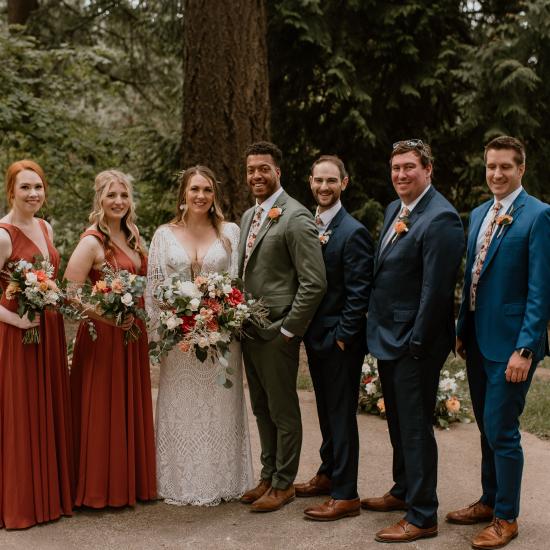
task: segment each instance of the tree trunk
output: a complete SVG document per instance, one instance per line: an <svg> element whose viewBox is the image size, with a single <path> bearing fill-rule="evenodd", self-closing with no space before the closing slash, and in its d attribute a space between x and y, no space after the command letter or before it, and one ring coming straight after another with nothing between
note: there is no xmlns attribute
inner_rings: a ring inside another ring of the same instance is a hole
<svg viewBox="0 0 550 550"><path fill-rule="evenodd" d="M14 24L25 25L32 11L38 8L38 0L8 0L8 24Z"/></svg>
<svg viewBox="0 0 550 550"><path fill-rule="evenodd" d="M264 0L234 0L227 2L216 0L186 0L184 8L184 62L182 164L183 168L196 164L204 164L212 169L221 183L224 213L228 219L237 220L251 202L245 179L244 149L255 140L269 139L269 119L270 115L266 33L267 21Z"/></svg>

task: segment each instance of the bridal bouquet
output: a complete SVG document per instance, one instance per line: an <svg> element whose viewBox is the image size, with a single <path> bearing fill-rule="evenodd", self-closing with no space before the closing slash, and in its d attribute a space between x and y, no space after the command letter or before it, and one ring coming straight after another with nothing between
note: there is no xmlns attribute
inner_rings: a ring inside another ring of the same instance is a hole
<svg viewBox="0 0 550 550"><path fill-rule="evenodd" d="M158 363L163 356L177 346L183 352L192 351L202 363L209 357L215 364L217 360L223 369L218 378L219 384L229 388L233 385L227 376L233 374L228 362L229 352L229 344L232 338L244 334L244 321L251 321L261 326L267 321L268 311L260 300L246 300L244 295L227 273L210 273L205 276L198 276L192 281L185 280L182 275L174 273L153 290L153 296L159 305L161 310L159 327L155 328L159 339L150 343L150 354L152 363Z"/></svg>
<svg viewBox="0 0 550 550"><path fill-rule="evenodd" d="M10 262L3 274L8 278L8 284L5 292L8 300L18 300L17 314L22 317L26 314L31 322L46 309L58 306L63 299L62 294L53 278L55 269L49 261L36 258L35 264L22 259L16 262ZM22 338L23 344L36 344L40 342L40 334L38 326L25 330Z"/></svg>
<svg viewBox="0 0 550 550"><path fill-rule="evenodd" d="M130 314L145 321L147 317L143 308L139 304L139 299L143 297L146 284L146 277L133 274L126 270L117 270L107 263L102 268L102 277L92 285L87 285L79 288L73 298L81 303L81 318L85 319L86 310L91 308L97 314L115 321L117 325L122 324L124 318ZM134 323L129 330L125 332L124 340L126 344L131 340L137 340L141 334L141 330L138 325ZM88 321L88 329L93 341L98 337L93 321Z"/></svg>

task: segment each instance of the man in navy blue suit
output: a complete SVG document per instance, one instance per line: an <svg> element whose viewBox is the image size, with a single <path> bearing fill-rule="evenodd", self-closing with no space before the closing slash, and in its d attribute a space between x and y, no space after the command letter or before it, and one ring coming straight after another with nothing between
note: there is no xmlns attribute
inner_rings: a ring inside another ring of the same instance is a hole
<svg viewBox="0 0 550 550"><path fill-rule="evenodd" d="M464 232L459 216L454 208L431 184L433 161L430 148L420 140L412 139L394 143L390 161L392 183L400 199L388 205L375 259L375 268L367 321L367 340L370 353L377 359L393 453L393 487L382 497L361 500L363 508L376 511L405 510L407 515L397 523L379 531L374 538L381 542L407 542L437 535L437 447L433 431L433 418L440 371L449 353L455 346L454 291L458 270L464 249Z"/></svg>
<svg viewBox="0 0 550 550"><path fill-rule="evenodd" d="M340 201L341 194L349 183L343 162L337 156L322 156L313 163L310 179L311 190L318 205L315 218L321 243L327 278L327 291L304 337L310 371L314 387L322 438L320 453L322 462L316 475L309 482L295 485L296 496L303 497L330 494L330 499L318 506L310 507L304 511L307 518L321 521L336 520L344 517L360 515L360 504L357 489L359 442L356 416L361 369L366 351L365 325L373 268L373 242L367 229L344 209Z"/></svg>
<svg viewBox="0 0 550 550"><path fill-rule="evenodd" d="M462 300L457 327L457 351L466 361L473 408L481 436L482 464L482 496L476 503L446 515L451 523L470 524L486 521L493 521L472 540L472 547L478 549L501 548L517 536L523 454L520 442L519 419L536 365L543 357L547 349L546 325L550 314L550 255L547 250L550 239L550 206L527 194L521 183L525 168L525 151L522 143L514 137L502 136L490 141L485 148L486 180L493 197L472 211L470 218L467 256Z"/></svg>

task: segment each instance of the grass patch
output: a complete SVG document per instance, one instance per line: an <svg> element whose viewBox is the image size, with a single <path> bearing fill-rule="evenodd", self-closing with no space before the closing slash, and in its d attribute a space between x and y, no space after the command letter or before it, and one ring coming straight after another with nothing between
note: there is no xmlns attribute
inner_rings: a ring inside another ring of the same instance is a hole
<svg viewBox="0 0 550 550"><path fill-rule="evenodd" d="M550 381L538 379L535 377L532 382L530 389L528 393L524 412L521 418L521 428L543 439L550 439Z"/></svg>
<svg viewBox="0 0 550 550"><path fill-rule="evenodd" d="M313 386L310 374L308 368L304 368L300 367L298 372L297 381L297 389L300 390L313 391Z"/></svg>

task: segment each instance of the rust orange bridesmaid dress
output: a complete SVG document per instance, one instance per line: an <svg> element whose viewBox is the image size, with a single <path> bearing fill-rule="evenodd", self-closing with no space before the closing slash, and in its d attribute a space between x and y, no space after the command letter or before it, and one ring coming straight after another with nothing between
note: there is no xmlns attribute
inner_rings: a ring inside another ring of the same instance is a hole
<svg viewBox="0 0 550 550"><path fill-rule="evenodd" d="M39 344L22 344L22 329L0 321L0 526L10 529L18 529L72 515L72 507L74 482L72 452L71 413L65 336L62 316L54 311L45 311L41 316ZM12 224L0 223L0 227L9 233L12 243L12 253L7 263L21 259L33 262L35 255L41 255L40 249L18 228ZM49 260L55 268L56 277L60 258L49 237L45 222L39 220L48 248ZM17 311L17 300L8 300L3 292L0 304L11 311ZM1 283L4 292L8 282L2 277Z"/></svg>
<svg viewBox="0 0 550 550"><path fill-rule="evenodd" d="M71 385L77 471L77 484L75 505L97 508L135 505L137 500L145 501L156 499L156 465L147 333L142 320L136 320L142 332L138 340L124 343L124 330L99 321L94 321L98 338L92 341L85 322L81 323L76 336L71 373ZM112 249L105 249L105 257L113 267L141 275L146 275L146 258L142 256L139 270L125 253L114 244ZM88 230L82 236L93 235L104 244L104 238L100 231ZM89 277L92 284L101 278L101 272L91 269Z"/></svg>

